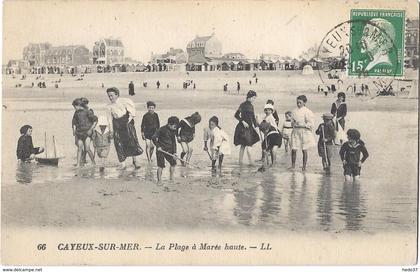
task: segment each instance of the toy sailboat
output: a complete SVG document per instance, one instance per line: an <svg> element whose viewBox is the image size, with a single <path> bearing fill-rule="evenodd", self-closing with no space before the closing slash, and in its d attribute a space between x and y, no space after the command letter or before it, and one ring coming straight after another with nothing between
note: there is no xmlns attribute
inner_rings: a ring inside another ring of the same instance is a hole
<svg viewBox="0 0 420 272"><path fill-rule="evenodd" d="M60 158L58 157L57 156L56 143L54 135L53 137L54 155L54 157L48 157L47 142L47 135L45 131L45 158L40 157L36 157L36 161L41 164L56 166L57 166Z"/></svg>

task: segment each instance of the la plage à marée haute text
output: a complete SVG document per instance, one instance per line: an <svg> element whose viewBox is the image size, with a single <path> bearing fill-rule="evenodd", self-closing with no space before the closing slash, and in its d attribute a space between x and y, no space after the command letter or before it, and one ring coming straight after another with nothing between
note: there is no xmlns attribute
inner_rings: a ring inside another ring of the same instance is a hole
<svg viewBox="0 0 420 272"><path fill-rule="evenodd" d="M242 244L233 244L225 243L221 244L199 243L190 244L170 243L164 244L156 243L154 247L148 246L142 246L138 243L70 243L60 243L57 247L58 250L63 251L92 251L96 250L101 251L111 251L115 250L126 251L147 250L168 251L182 251L180 252L191 250L245 250L249 249L270 250L272 249L269 243L262 243L257 246L246 246Z"/></svg>

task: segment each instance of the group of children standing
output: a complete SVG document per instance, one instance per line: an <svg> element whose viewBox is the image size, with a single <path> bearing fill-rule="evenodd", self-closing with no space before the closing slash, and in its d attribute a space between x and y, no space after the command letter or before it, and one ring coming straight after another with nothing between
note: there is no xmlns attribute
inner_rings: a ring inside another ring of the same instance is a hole
<svg viewBox="0 0 420 272"><path fill-rule="evenodd" d="M283 140L286 153L290 149L292 150L291 157L292 164L291 169L295 169L297 151L301 149L303 157L303 163L302 170L305 172L308 158L308 150L315 145L315 140L313 136L314 122L314 113L306 107L307 99L305 95L298 96L296 100L297 107L292 111L285 112L285 118L281 130L279 127L279 118L277 113L274 109L274 101L268 100L264 107L264 111L265 115L262 122L257 122L254 117L255 116L252 105L257 93L253 91L249 91L247 95L247 100L241 104L235 116L239 122L235 132L235 145L240 145L239 163L241 164L246 147L251 146L257 142L260 137L262 144L262 156L261 161L273 164L276 162L276 151L280 148ZM347 115L347 106L345 103L345 93L339 93L337 101L332 104L331 113L323 113L323 123L319 125L315 132L319 136L318 145L318 154L322 159L323 168L328 174L330 171L331 161L334 145L341 145L339 154L342 161L346 180L358 179L360 175L361 165L369 156L364 143L360 138L360 132L354 129L347 130L347 142L343 143L342 137L337 139L337 133L344 131L345 121L344 117ZM256 135L256 127L258 126L260 132L260 136ZM271 157L271 162L266 158Z"/></svg>
<svg viewBox="0 0 420 272"><path fill-rule="evenodd" d="M267 100L264 109L265 116L261 122L257 122L252 104L256 97L256 92L249 91L245 102L241 104L235 115L239 122L235 132L235 145L241 145L240 160L241 164L245 148L252 145L261 140L262 154L261 161L273 165L276 161L276 154L283 142L286 153L291 149L292 168L295 168L297 150L302 150L303 158L303 166L301 170L305 171L308 157L307 150L316 144L312 133L314 126L314 113L306 107L307 99L304 95L298 96L296 102L297 106L295 110L285 112L285 119L281 128L279 126L279 117L275 109L273 100ZM170 165L170 179L172 179L177 159L184 165L189 164L193 153L192 142L195 137L195 126L201 122L201 116L197 111L181 120L175 116L169 117L166 125L161 126L158 114L155 112L156 104L151 101L147 101L147 111L142 118L141 127L141 135L146 144L146 155L149 162L153 162L153 154L156 147L157 173L157 180L161 180L162 173L166 160ZM96 154L102 162L99 170L103 171L113 135L108 118L104 116L97 117L92 109L88 108L89 100L83 97L74 99L72 104L75 110L72 120L73 133L77 150L77 167L86 161L87 154L93 164L96 164L95 159ZM315 132L319 136L318 145L318 153L322 160L322 164L325 171L330 172L331 161L338 125L344 130L344 117L347 112L347 107L343 108L346 95L339 93L339 98L332 108L332 113L323 114L323 123L319 125ZM368 153L364 143L360 138L360 133L354 129L348 129L347 134L348 141L342 144L339 154L343 164L346 180L357 179L360 175L361 164L367 159ZM218 160L218 168L222 167L224 156L231 154L229 138L226 132L221 129L218 116L213 116L208 120L208 125L204 130L204 148L212 162L212 169L216 170L216 164ZM37 154L41 153L43 149L33 147L31 135L32 127L27 125L21 128L21 136L18 142L17 157L22 161L30 161ZM177 142L181 145L182 151L179 158L177 154ZM94 153L89 147L93 141ZM255 127L259 129L259 136Z"/></svg>

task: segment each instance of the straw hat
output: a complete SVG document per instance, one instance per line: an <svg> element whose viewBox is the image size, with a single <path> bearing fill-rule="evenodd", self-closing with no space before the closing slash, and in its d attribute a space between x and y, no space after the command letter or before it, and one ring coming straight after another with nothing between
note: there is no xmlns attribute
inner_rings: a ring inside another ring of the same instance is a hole
<svg viewBox="0 0 420 272"><path fill-rule="evenodd" d="M324 113L322 116L323 119L329 120L333 119L333 115L330 113Z"/></svg>

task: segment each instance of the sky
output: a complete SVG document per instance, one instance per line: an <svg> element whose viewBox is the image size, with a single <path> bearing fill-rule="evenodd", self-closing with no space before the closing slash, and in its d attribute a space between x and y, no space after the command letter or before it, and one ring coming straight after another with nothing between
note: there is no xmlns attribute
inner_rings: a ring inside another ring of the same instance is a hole
<svg viewBox="0 0 420 272"><path fill-rule="evenodd" d="M29 43L48 42L55 46L81 44L91 50L95 41L107 37L120 38L125 46L125 56L146 62L150 59L151 53L165 53L170 47L186 49L186 44L197 35L204 36L215 32L216 37L222 42L223 53L240 52L251 58L256 58L263 53L268 53L297 57L305 50L320 42L327 32L336 25L349 19L351 8L375 8L379 5L391 9L406 9L408 18L417 17L418 7L415 0L405 1L334 1L330 0L308 1L142 1L35 1L5 0L3 4L3 61L22 58L23 47Z"/></svg>

